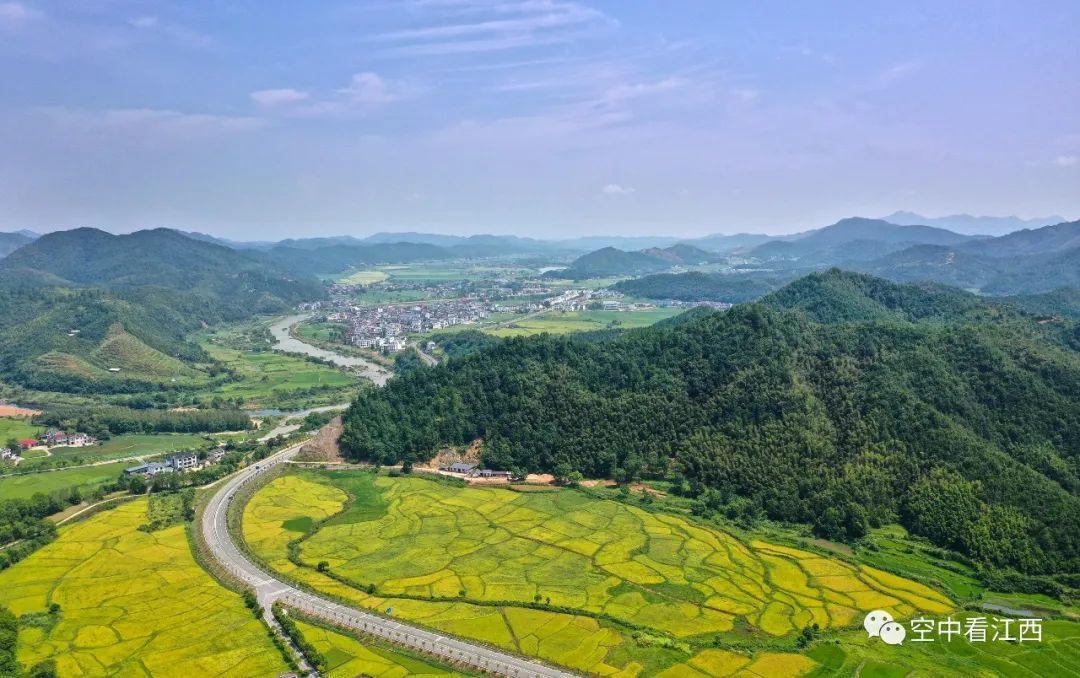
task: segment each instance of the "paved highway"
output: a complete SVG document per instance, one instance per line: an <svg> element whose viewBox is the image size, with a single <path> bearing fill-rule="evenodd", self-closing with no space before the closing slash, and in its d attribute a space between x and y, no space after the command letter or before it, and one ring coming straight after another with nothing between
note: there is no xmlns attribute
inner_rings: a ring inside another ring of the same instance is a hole
<svg viewBox="0 0 1080 678"><path fill-rule="evenodd" d="M298 589L266 572L244 555L232 540L227 527L227 509L237 490L248 483L255 481L268 469L295 456L301 447L296 445L269 457L258 464L242 470L223 483L209 501L203 514L202 529L205 540L215 557L228 571L254 589L261 605L269 612L271 604L276 601L347 628L382 638L392 643L442 657L448 660L465 664L487 673L516 677L569 678L574 675L539 663L417 627L392 619L360 611L340 604L330 599Z"/></svg>

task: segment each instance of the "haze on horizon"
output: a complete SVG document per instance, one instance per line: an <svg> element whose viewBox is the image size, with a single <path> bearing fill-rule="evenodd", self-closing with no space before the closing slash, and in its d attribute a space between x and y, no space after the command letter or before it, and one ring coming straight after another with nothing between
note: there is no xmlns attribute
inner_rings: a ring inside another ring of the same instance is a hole
<svg viewBox="0 0 1080 678"><path fill-rule="evenodd" d="M613 0L332 0L298 12L284 0L184 3L168 0L0 0L0 68L6 74L0 108L0 231L97 227L116 232L166 226L246 240L404 230L467 234L488 232L538 237L800 231L852 215L881 216L900 209L935 216L962 212L1030 217L1080 215L1080 48L1080 4L1066 0L1031 2L786 3L620 2Z"/></svg>

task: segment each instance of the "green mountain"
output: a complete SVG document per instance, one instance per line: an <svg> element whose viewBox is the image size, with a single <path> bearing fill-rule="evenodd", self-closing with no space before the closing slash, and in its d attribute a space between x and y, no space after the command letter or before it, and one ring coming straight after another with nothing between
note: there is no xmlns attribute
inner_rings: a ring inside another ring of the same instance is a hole
<svg viewBox="0 0 1080 678"><path fill-rule="evenodd" d="M901 282L927 280L942 282L992 295L1038 294L1065 287L1080 287L1080 234L1080 221L1029 231L1022 231L998 238L973 241L954 246L919 245L904 249L872 261L850 261L844 266Z"/></svg>
<svg viewBox="0 0 1080 678"><path fill-rule="evenodd" d="M778 288L790 280L792 275L732 274L693 271L679 274L662 273L621 281L611 287L615 290L631 296L662 300L727 302L732 304L753 301Z"/></svg>
<svg viewBox="0 0 1080 678"><path fill-rule="evenodd" d="M565 269L549 272L549 277L579 280L593 278L630 276L660 272L679 265L689 266L716 262L724 259L720 256L688 244L682 243L663 248L652 248L629 252L612 247L606 247L586 254L576 259Z"/></svg>
<svg viewBox="0 0 1080 678"><path fill-rule="evenodd" d="M816 533L833 538L857 538L871 526L899 520L910 529L989 566L1041 572L1080 572L1080 357L1034 317L940 286L897 285L867 276L831 271L806 277L756 303L663 326L623 333L608 341L549 336L510 339L393 380L382 390L362 394L347 413L342 443L349 458L385 461L427 457L444 444L464 445L483 438L483 463L497 467L598 477L677 476L688 492L729 513L813 524Z"/></svg>
<svg viewBox="0 0 1080 678"><path fill-rule="evenodd" d="M779 240L770 241L751 250L750 256L767 261L790 261L801 267L814 267L831 266L844 262L873 260L914 245L928 245L951 246L971 240L971 236L964 236L944 229L925 226L901 226L880 220L854 217L842 220L830 226Z"/></svg>
<svg viewBox="0 0 1080 678"><path fill-rule="evenodd" d="M0 258L6 257L14 251L34 240L31 236L21 232L15 232L11 233L0 233Z"/></svg>
<svg viewBox="0 0 1080 678"><path fill-rule="evenodd" d="M320 298L325 292L317 280L287 273L245 253L163 229L116 236L92 228L46 234L0 261L0 378L36 389L90 393L107 392L134 392L205 377L208 358L185 338L190 332L206 325L245 318L255 314L284 312L298 302Z"/></svg>

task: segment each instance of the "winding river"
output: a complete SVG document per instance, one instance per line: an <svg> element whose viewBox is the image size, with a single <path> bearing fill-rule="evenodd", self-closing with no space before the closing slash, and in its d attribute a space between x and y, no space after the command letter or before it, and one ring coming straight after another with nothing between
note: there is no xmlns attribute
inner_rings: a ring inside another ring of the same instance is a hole
<svg viewBox="0 0 1080 678"><path fill-rule="evenodd" d="M291 335L290 329L294 326L310 318L306 313L284 317L277 320L269 328L275 341L274 349L282 352L302 354L329 361L339 366L345 367L381 386L391 377L392 373L370 361L356 356L349 356L308 344Z"/></svg>

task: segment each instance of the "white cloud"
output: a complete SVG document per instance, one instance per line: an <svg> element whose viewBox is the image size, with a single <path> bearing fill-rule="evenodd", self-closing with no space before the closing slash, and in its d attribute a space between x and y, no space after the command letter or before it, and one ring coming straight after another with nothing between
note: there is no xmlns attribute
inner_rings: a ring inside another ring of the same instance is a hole
<svg viewBox="0 0 1080 678"><path fill-rule="evenodd" d="M159 25L160 21L156 16L142 16L133 19L129 22L133 27L143 29L151 29L155 28Z"/></svg>
<svg viewBox="0 0 1080 678"><path fill-rule="evenodd" d="M250 94L251 99L261 106L268 108L287 106L307 100L309 97L308 93L289 88L283 88L279 89L271 89L255 91Z"/></svg>
<svg viewBox="0 0 1080 678"><path fill-rule="evenodd" d="M631 195L637 191L633 187L623 186L619 184L609 183L601 188L600 192L604 195L613 196L620 196Z"/></svg>
<svg viewBox="0 0 1080 678"><path fill-rule="evenodd" d="M424 14L450 21L426 26L385 32L371 37L374 41L395 44L385 53L395 56L424 56L505 50L566 42L586 32L618 25L615 21L602 12L581 3L558 0L449 0L427 0L403 5Z"/></svg>
<svg viewBox="0 0 1080 678"><path fill-rule="evenodd" d="M19 2L0 2L0 29L11 30L16 30L28 23L43 17L43 15L40 11Z"/></svg>
<svg viewBox="0 0 1080 678"><path fill-rule="evenodd" d="M389 103L400 100L406 96L406 87L401 83L385 79L374 72L362 72L354 75L348 85L337 92L351 102L358 104L368 105Z"/></svg>
<svg viewBox="0 0 1080 678"><path fill-rule="evenodd" d="M152 15L142 15L128 21L128 25L140 32L159 35L175 43L188 47L207 47L213 43L213 39L208 35L181 25L163 20L159 17Z"/></svg>
<svg viewBox="0 0 1080 678"><path fill-rule="evenodd" d="M1064 167L1069 167L1077 165L1080 161L1080 157L1073 155L1060 155L1055 158L1054 162L1057 166Z"/></svg>

